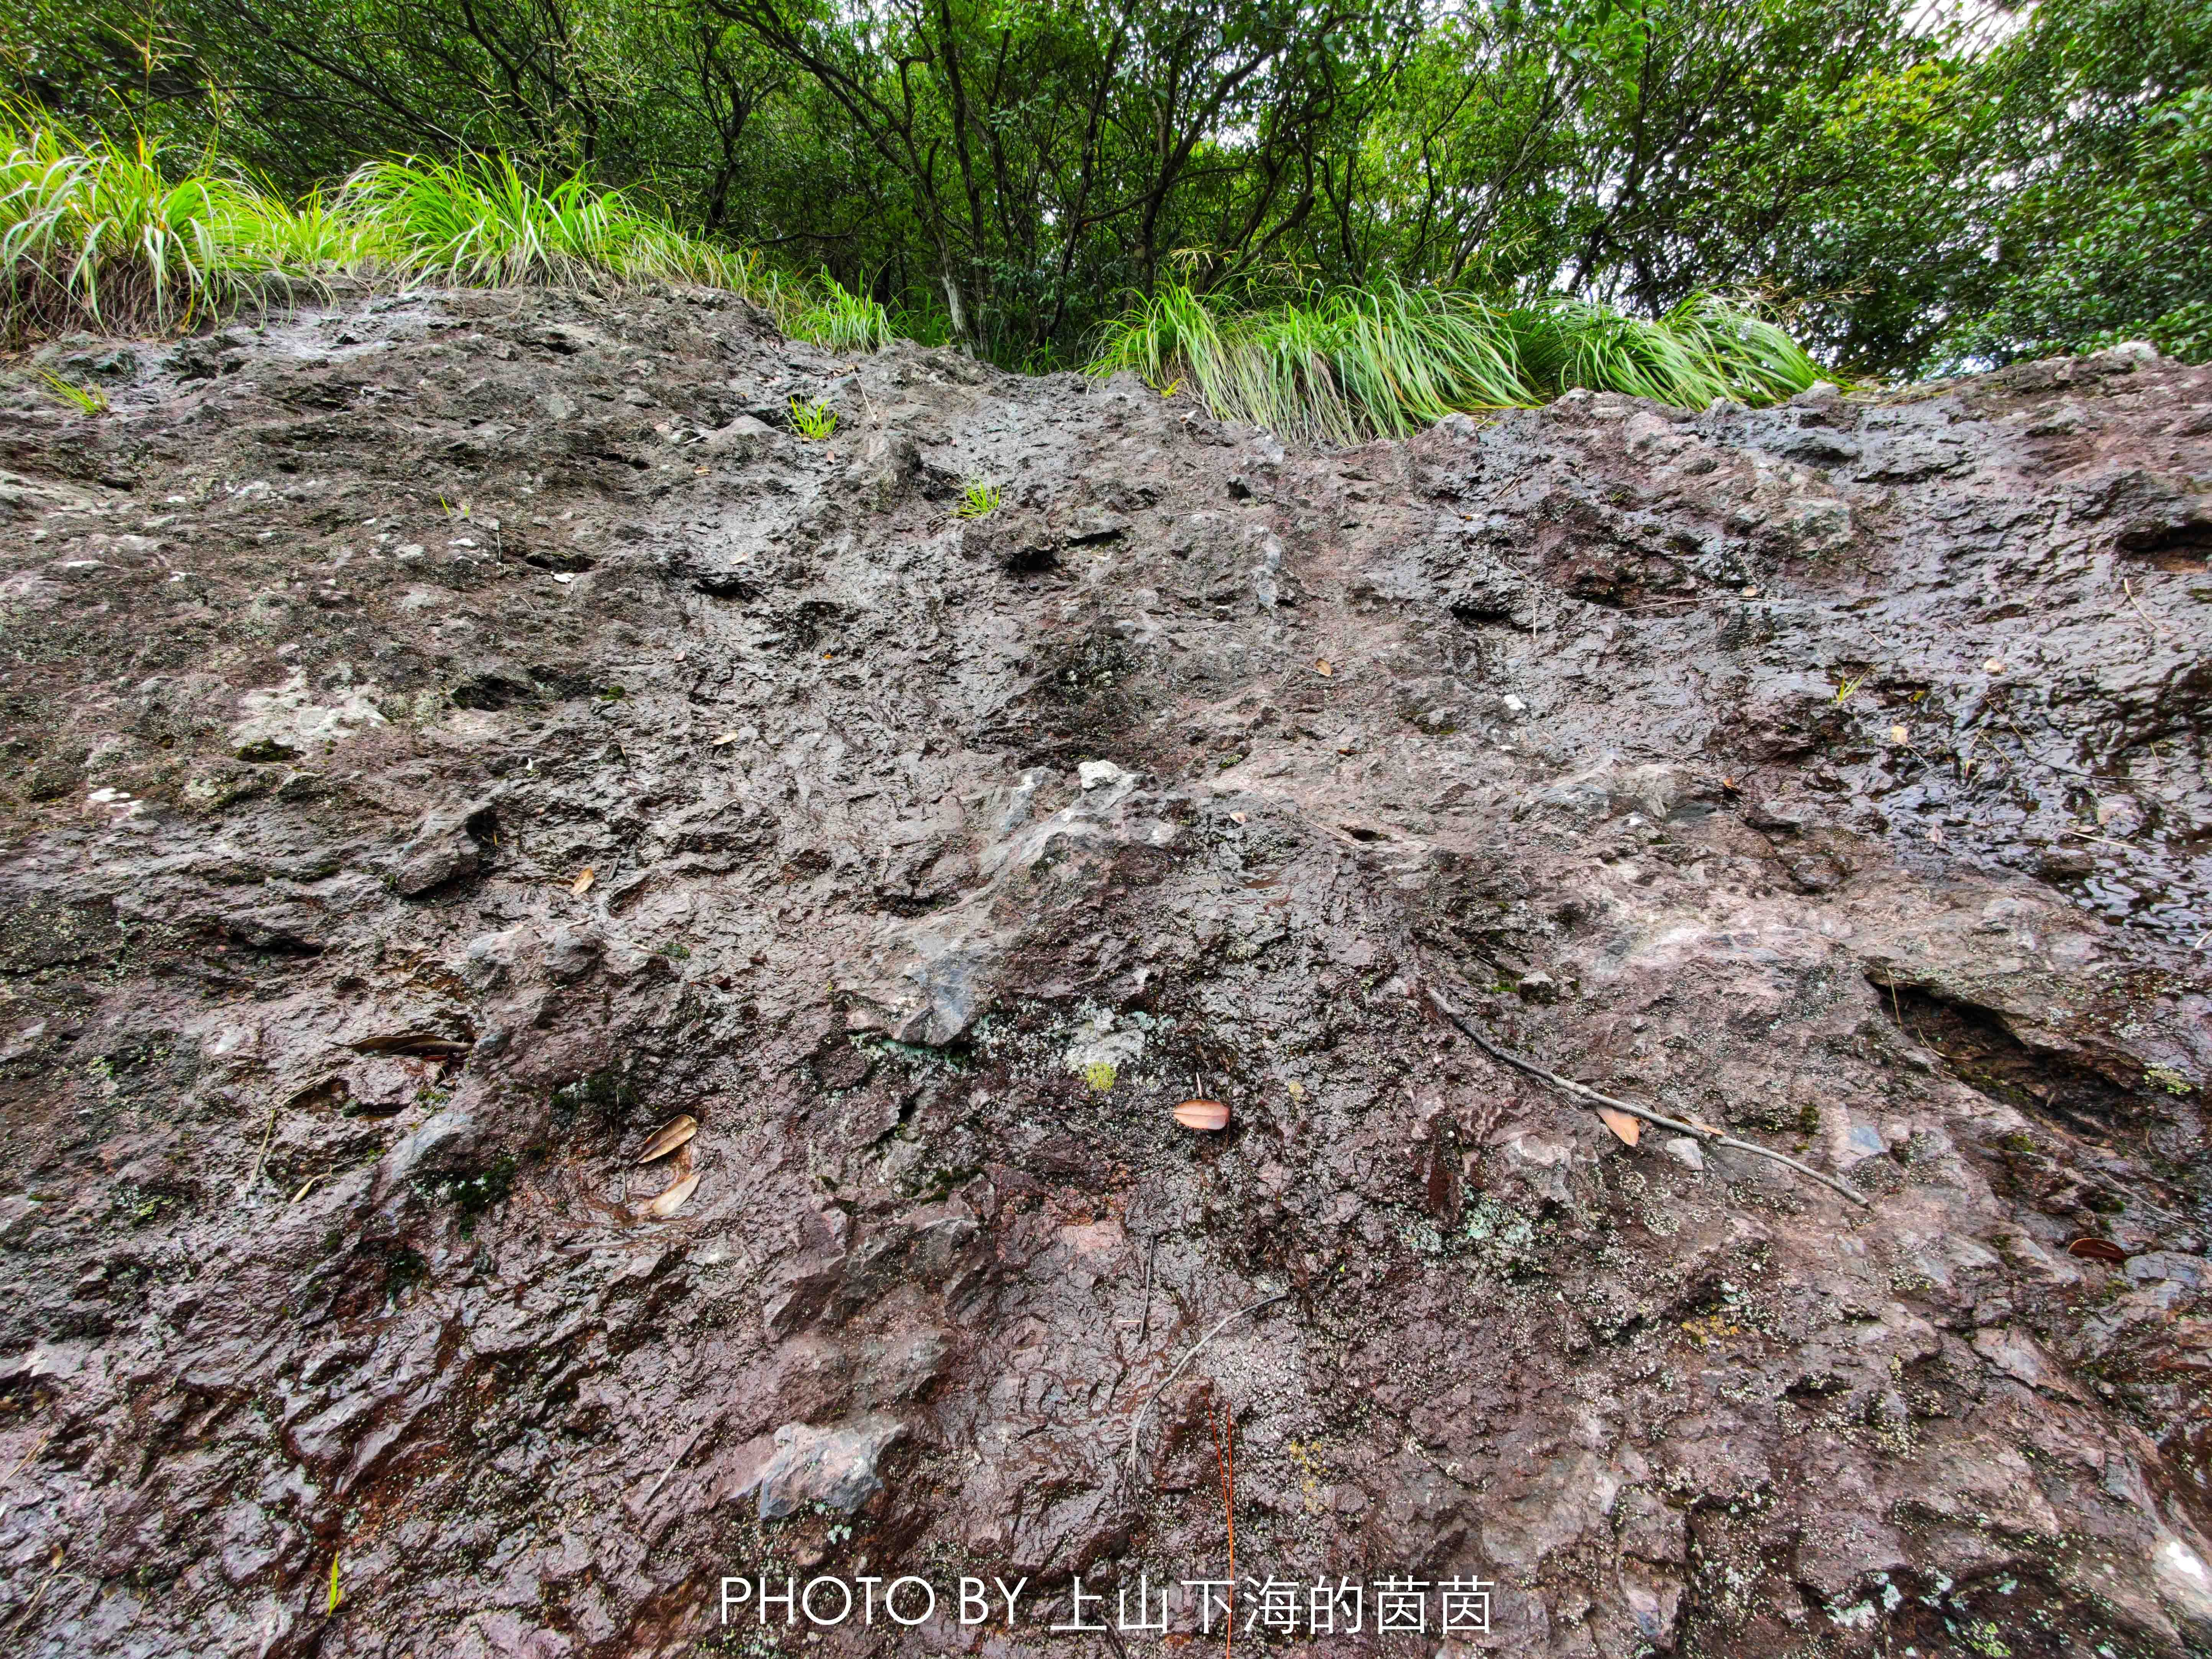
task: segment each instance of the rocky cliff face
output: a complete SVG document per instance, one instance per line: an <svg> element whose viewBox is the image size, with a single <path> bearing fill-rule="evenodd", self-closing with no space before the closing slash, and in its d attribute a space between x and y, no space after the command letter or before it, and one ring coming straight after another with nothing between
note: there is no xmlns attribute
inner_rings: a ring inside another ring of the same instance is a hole
<svg viewBox="0 0 2212 1659"><path fill-rule="evenodd" d="M1019 380L910 346L836 362L705 297L470 295L355 301L175 346L60 351L113 405L82 419L15 385L0 420L0 685L9 753L0 936L0 1570L11 1651L55 1655L632 1655L755 1650L760 1627L716 1628L720 1574L1028 1576L1033 1595L1225 1573L1216 1419L1232 1425L1238 1574L1492 1580L1493 1632L1449 1651L2183 1654L2212 1642L2206 1291L2212 376L2125 349L1915 394L1686 414L1601 395L1332 455L1293 453L1128 381ZM1493 1061L1437 1013L1434 993L1494 1041L1610 1093L1790 1154L1867 1196L1865 1210L1779 1164L1656 1129L1629 1148L1574 1098ZM1094 1651L1100 1638L959 1625L838 1626L823 1652ZM1194 1093L1231 1108L1219 1135L1170 1116ZM794 396L839 414L822 442L790 429ZM641 1167L647 1138L684 1113L696 1137ZM953 517L969 478L1000 487L989 517Z"/></svg>

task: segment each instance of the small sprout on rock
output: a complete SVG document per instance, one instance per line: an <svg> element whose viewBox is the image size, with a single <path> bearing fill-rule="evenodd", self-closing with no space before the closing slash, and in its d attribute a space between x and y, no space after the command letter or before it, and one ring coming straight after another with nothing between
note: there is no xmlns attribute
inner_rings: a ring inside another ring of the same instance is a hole
<svg viewBox="0 0 2212 1659"><path fill-rule="evenodd" d="M105 414L109 410L109 402L104 392L96 386L79 386L50 370L40 370L41 379L56 397L74 407L80 414L91 416Z"/></svg>
<svg viewBox="0 0 2212 1659"><path fill-rule="evenodd" d="M794 397L790 401L790 413L793 422L804 438L811 441L823 441L833 435L838 425L837 416L819 400L804 404Z"/></svg>
<svg viewBox="0 0 2212 1659"><path fill-rule="evenodd" d="M977 520L989 516L1001 503L1001 492L999 487L978 477L967 480L963 486L961 504L955 509L953 516L960 520Z"/></svg>
<svg viewBox="0 0 2212 1659"><path fill-rule="evenodd" d="M1082 1069L1082 1074L1091 1089L1101 1093L1110 1091L1117 1078L1117 1068L1112 1061L1097 1060L1085 1065Z"/></svg>

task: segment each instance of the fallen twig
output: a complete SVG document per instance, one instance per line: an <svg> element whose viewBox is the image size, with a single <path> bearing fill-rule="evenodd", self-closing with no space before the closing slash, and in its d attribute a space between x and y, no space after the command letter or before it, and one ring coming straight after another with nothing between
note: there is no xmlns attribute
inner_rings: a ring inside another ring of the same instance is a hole
<svg viewBox="0 0 2212 1659"><path fill-rule="evenodd" d="M1128 1466L1128 1478L1134 1479L1137 1465L1139 1434L1146 1413L1204 1347L1231 1323L1277 1302L1288 1298L1291 1292L1285 1291L1258 1300L1225 1316L1198 1340L1165 1377L1141 1403L1132 1420Z"/></svg>
<svg viewBox="0 0 2212 1659"><path fill-rule="evenodd" d="M679 1449L659 1477L638 1501L641 1506L651 1501L709 1428L720 1421L719 1415L702 1423Z"/></svg>
<svg viewBox="0 0 2212 1659"><path fill-rule="evenodd" d="M1483 504L1486 506L1494 505L1504 497L1506 493L1522 483L1528 476L1528 470L1524 470L1511 475L1486 498Z"/></svg>
<svg viewBox="0 0 2212 1659"><path fill-rule="evenodd" d="M2122 584L2124 593L2140 618L2156 634L2173 631L2169 626L2154 619L2144 610L2138 599L2133 593L2130 581L2124 578Z"/></svg>
<svg viewBox="0 0 2212 1659"><path fill-rule="evenodd" d="M1730 1136L1703 1123L1677 1120L1610 1097L1565 1078L1533 1060L1510 1052L1491 1042L1447 1004L1431 987L1425 991L1432 1006L1464 1035L1492 1058L1592 1105L1617 1111L1709 1144L1750 1153L1778 1162L1835 1191L1863 1208L1871 1208L1870 1200L1854 1188L1771 1148Z"/></svg>
<svg viewBox="0 0 2212 1659"><path fill-rule="evenodd" d="M2097 774L2039 757L2033 753L2029 740L2014 722L2008 719L2004 723L2021 742L2030 761L2036 764L2068 775L2089 779L2096 778Z"/></svg>
<svg viewBox="0 0 2212 1659"><path fill-rule="evenodd" d="M273 1139L273 1133L278 1109L277 1103L272 1099L264 1136L252 1170L242 1192L250 1192L259 1182L264 1164L267 1152Z"/></svg>
<svg viewBox="0 0 2212 1659"><path fill-rule="evenodd" d="M52 1583L62 1573L63 1550L58 1545L55 1549L48 1572L40 1581L28 1599L19 1611L2 1630L9 1633L27 1626L31 1614L40 1602Z"/></svg>
<svg viewBox="0 0 2212 1659"><path fill-rule="evenodd" d="M2069 828L2060 831L2061 838L2074 838L2094 844L2101 844L2132 852L2142 850L2132 843L2080 829Z"/></svg>
<svg viewBox="0 0 2212 1659"><path fill-rule="evenodd" d="M4 1491L12 1485L15 1478L39 1454L52 1437L53 1431L49 1428L23 1455L4 1478L0 1478L0 1491Z"/></svg>

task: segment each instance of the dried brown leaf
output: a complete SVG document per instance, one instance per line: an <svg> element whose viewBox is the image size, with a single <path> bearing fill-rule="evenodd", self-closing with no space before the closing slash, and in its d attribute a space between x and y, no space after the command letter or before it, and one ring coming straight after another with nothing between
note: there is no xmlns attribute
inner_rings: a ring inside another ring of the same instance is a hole
<svg viewBox="0 0 2212 1659"><path fill-rule="evenodd" d="M678 1211L691 1195L699 1183L700 1176L695 1173L679 1179L653 1200L647 1207L649 1214L657 1218L665 1218Z"/></svg>
<svg viewBox="0 0 2212 1659"><path fill-rule="evenodd" d="M653 1161L690 1141L698 1129L697 1119L686 1113L675 1118L654 1134L640 1154L637 1162L642 1164Z"/></svg>
<svg viewBox="0 0 2212 1659"><path fill-rule="evenodd" d="M1194 1098L1181 1103L1173 1109L1173 1115L1178 1123L1189 1129L1202 1132L1218 1132L1226 1127L1230 1119L1230 1109L1221 1102L1202 1098Z"/></svg>
<svg viewBox="0 0 2212 1659"><path fill-rule="evenodd" d="M739 736L738 732L733 730L723 733L713 739L709 746L714 748L726 746L738 740Z"/></svg>
<svg viewBox="0 0 2212 1659"><path fill-rule="evenodd" d="M1624 1112L1609 1108L1597 1108L1601 1121L1625 1144L1632 1147L1638 1144L1643 1126L1641 1120Z"/></svg>
<svg viewBox="0 0 2212 1659"><path fill-rule="evenodd" d="M1333 676L1334 671L1332 664L1327 659L1316 661L1315 672L1321 676L1327 677Z"/></svg>
<svg viewBox="0 0 2212 1659"><path fill-rule="evenodd" d="M2070 1241L2067 1247L2069 1253L2079 1258L2094 1260L2116 1264L2124 1262L2128 1258L2128 1252L2111 1241L2092 1236L2084 1236Z"/></svg>
<svg viewBox="0 0 2212 1659"><path fill-rule="evenodd" d="M581 896L592 885L595 879L594 867L586 866L570 884L569 890L574 895Z"/></svg>

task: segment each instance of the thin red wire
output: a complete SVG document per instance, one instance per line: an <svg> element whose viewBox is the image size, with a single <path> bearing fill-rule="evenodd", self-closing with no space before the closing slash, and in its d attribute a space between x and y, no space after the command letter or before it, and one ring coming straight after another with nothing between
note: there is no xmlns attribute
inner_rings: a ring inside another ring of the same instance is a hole
<svg viewBox="0 0 2212 1659"><path fill-rule="evenodd" d="M1229 1577L1224 1636L1224 1659L1229 1659L1233 1641L1235 1588L1237 1583L1233 1498L1233 1413L1229 1419L1226 1435L1209 1396L1209 1416L1217 1452L1217 1464L1222 1478L1228 1546Z"/></svg>

